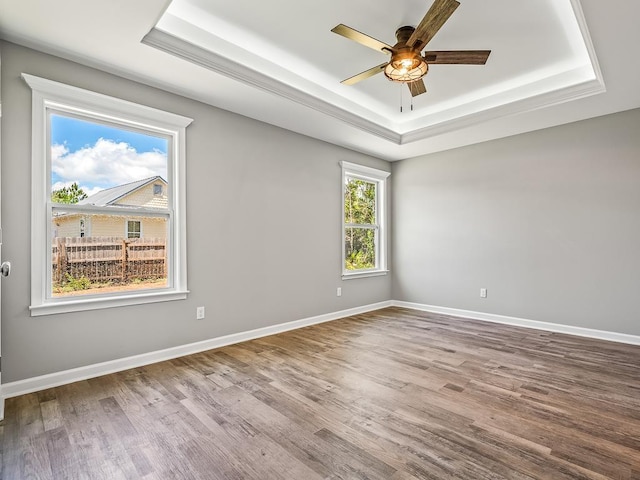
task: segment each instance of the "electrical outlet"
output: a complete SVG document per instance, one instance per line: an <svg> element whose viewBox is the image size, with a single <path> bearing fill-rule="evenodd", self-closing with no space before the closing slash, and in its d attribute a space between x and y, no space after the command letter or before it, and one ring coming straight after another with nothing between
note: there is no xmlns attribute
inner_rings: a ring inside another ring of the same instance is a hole
<svg viewBox="0 0 640 480"><path fill-rule="evenodd" d="M196 319L200 320L205 318L205 307L203 306L199 306L201 307L197 307L196 312Z"/></svg>
<svg viewBox="0 0 640 480"><path fill-rule="evenodd" d="M337 287L336 295L339 297L343 296L342 295L342 289L341 287Z"/></svg>
<svg viewBox="0 0 640 480"><path fill-rule="evenodd" d="M481 288L480 291L480 297L483 298L487 298L487 289L485 288Z"/></svg>

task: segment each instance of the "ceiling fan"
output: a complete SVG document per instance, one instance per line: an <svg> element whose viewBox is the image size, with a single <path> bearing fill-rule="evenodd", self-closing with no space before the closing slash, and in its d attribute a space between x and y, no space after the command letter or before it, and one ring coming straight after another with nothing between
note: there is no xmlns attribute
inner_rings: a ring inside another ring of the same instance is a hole
<svg viewBox="0 0 640 480"><path fill-rule="evenodd" d="M491 50L430 51L426 51L421 55L422 51L460 4L457 0L435 0L431 7L417 27L405 26L399 28L396 32L397 43L393 46L387 44L343 24L338 25L330 31L391 56L390 60L342 81L343 84L351 85L382 72L389 80L402 83L406 83L413 97L425 93L426 89L423 79L427 72L430 64L451 64L484 65L489 57Z"/></svg>

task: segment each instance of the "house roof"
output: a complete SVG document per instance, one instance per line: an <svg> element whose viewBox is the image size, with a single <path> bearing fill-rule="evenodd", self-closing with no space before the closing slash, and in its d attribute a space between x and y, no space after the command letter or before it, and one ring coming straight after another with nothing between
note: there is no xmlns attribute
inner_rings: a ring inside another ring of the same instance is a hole
<svg viewBox="0 0 640 480"><path fill-rule="evenodd" d="M168 183L160 176L152 177L109 188L98 192L78 202L79 205L83 205L106 206L115 204L115 202L122 198L143 187L154 182L161 181L165 186Z"/></svg>

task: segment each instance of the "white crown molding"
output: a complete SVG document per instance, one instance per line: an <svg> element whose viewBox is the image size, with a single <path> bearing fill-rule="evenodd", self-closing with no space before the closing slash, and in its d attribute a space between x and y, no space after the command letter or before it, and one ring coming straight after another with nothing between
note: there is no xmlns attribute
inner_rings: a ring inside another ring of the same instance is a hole
<svg viewBox="0 0 640 480"><path fill-rule="evenodd" d="M271 77L267 76L240 63L186 41L154 27L142 40L143 44L150 46L243 83L260 89L269 93L277 95L305 106L354 126L359 129L399 145L401 140L400 134L350 112Z"/></svg>
<svg viewBox="0 0 640 480"><path fill-rule="evenodd" d="M604 87L604 80L595 49L589 31L580 0L570 0L578 26L590 59L591 66L598 82Z"/></svg>
<svg viewBox="0 0 640 480"><path fill-rule="evenodd" d="M401 133L325 100L247 66L243 63L197 45L161 29L155 27L142 39L142 43L245 84L282 97L344 122L370 134L398 145L404 145L483 123L500 117L513 115L551 106L605 92L605 86L581 5L579 0L571 0L571 5L589 57L593 79L572 80L572 71L556 74L557 81L567 86L557 88L546 82L548 88L543 86L548 79L541 79L539 93L518 93L518 89L531 87L519 87L511 92L502 92L469 104L423 117L424 124L431 121L430 125L414 128ZM448 115L449 119L437 120Z"/></svg>
<svg viewBox="0 0 640 480"><path fill-rule="evenodd" d="M184 356L296 329L368 312L391 306L391 301L386 301L353 308L330 313L233 334L184 345L81 367L7 383L1 386L0 403L5 399L83 380Z"/></svg>
<svg viewBox="0 0 640 480"><path fill-rule="evenodd" d="M640 345L640 336L619 333L573 326L520 318L453 308L430 305L410 302L391 300L392 306L406 308L428 312L448 315L465 318L528 328L572 335L634 345Z"/></svg>
<svg viewBox="0 0 640 480"><path fill-rule="evenodd" d="M602 93L606 91L604 83L597 79L543 94L533 96L483 110L473 114L463 115L447 121L440 122L430 126L414 130L401 136L401 144L406 144L480 124L494 119L531 111L536 109L548 107Z"/></svg>
<svg viewBox="0 0 640 480"><path fill-rule="evenodd" d="M406 144L475 125L498 118L561 104L607 92L603 76L589 31L580 0L570 0L571 5L586 49L589 57L590 65L594 75L594 79L537 95L530 96L519 100L509 102L472 114L459 116L451 120L440 122L426 127L413 130L402 135L400 144Z"/></svg>

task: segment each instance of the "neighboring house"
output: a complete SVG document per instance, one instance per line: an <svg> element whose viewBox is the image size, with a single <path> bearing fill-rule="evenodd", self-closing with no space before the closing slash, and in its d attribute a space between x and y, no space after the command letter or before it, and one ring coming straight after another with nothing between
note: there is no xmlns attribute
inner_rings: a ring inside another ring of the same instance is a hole
<svg viewBox="0 0 640 480"><path fill-rule="evenodd" d="M167 233L166 218L146 217L129 218L125 215L111 214L72 214L58 215L54 220L53 237L113 237L136 238L165 238ZM111 206L136 206L152 208L167 208L168 204L167 195L167 183L161 176L156 176L103 190L79 202L78 205Z"/></svg>

